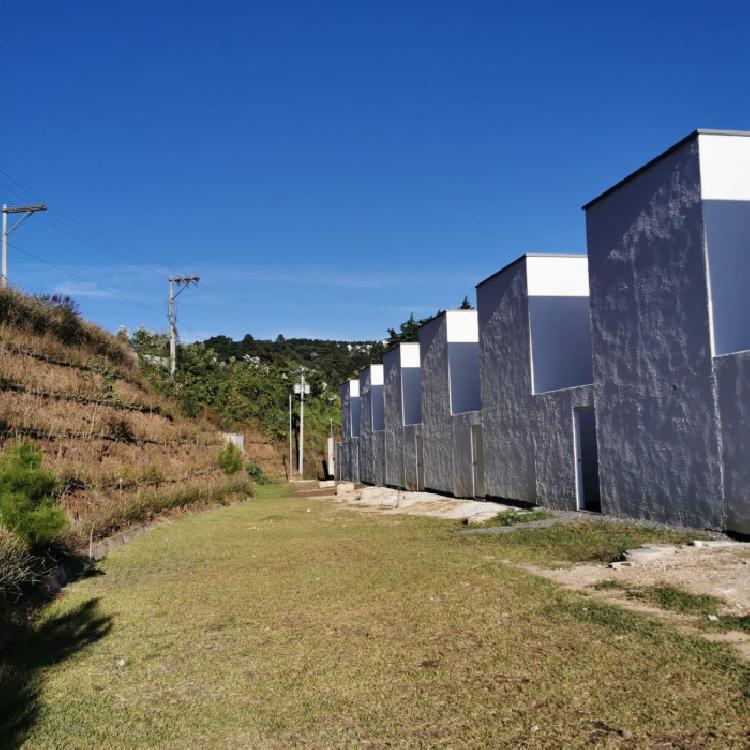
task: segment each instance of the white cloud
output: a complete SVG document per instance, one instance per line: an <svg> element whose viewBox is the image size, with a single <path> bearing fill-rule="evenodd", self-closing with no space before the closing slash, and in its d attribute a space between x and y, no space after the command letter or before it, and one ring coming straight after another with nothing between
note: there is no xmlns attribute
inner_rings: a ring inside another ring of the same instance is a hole
<svg viewBox="0 0 750 750"><path fill-rule="evenodd" d="M53 293L70 296L74 298L112 298L116 296L108 291L88 282L68 282L56 285L53 289Z"/></svg>

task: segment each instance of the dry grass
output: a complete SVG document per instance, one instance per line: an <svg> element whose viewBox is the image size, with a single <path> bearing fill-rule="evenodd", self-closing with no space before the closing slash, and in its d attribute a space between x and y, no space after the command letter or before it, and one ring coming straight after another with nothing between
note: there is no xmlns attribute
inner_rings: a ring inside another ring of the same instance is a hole
<svg viewBox="0 0 750 750"><path fill-rule="evenodd" d="M35 580L39 571L38 561L31 555L25 545L11 532L0 526L0 608L5 607L10 598L19 594L22 588Z"/></svg>
<svg viewBox="0 0 750 750"><path fill-rule="evenodd" d="M46 614L27 641L29 658L5 682L13 687L18 720L8 725L28 747L590 747L746 748L748 671L728 648L684 635L652 618L594 602L592 598L501 564L489 545L456 535L455 524L428 519L396 518L344 511L332 503L283 496L283 491L273 486L252 502L196 516L155 530L117 551L103 564L102 575L75 583ZM63 654L48 645L52 633L75 633Z"/></svg>
<svg viewBox="0 0 750 750"><path fill-rule="evenodd" d="M226 487L216 458L223 443L221 436L208 421L182 418L173 402L150 392L132 353L120 340L66 312L17 293L0 291L0 427L4 444L31 438L41 447L44 465L60 479L61 501L71 519L71 542L77 544L94 524L96 537L122 525L192 499L199 505L218 500L210 487Z"/></svg>

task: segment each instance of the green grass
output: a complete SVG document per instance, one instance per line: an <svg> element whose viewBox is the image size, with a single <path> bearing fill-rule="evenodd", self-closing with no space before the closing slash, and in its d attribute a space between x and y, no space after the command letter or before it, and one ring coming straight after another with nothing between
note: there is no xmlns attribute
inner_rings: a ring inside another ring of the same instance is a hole
<svg viewBox="0 0 750 750"><path fill-rule="evenodd" d="M635 596L659 607L684 614L701 615L718 615L719 608L723 605L723 600L718 597L706 594L695 594L670 585L658 585L639 589L634 592Z"/></svg>
<svg viewBox="0 0 750 750"><path fill-rule="evenodd" d="M481 528L504 527L540 520L544 520L552 517L552 514L544 510L524 510L517 508L510 508L479 524L471 524L475 528Z"/></svg>
<svg viewBox="0 0 750 750"><path fill-rule="evenodd" d="M701 535L694 532L685 532L651 529L619 522L595 521L581 521L574 523L557 525L539 529L517 529L510 533L494 537L484 536L471 537L474 542L493 549L507 559L531 562L541 565L553 565L561 563L590 562L608 563L620 559L625 551L645 543L661 542L678 544L700 539Z"/></svg>
<svg viewBox="0 0 750 750"><path fill-rule="evenodd" d="M504 540L457 536L454 522L353 512L331 502L288 497L284 486L261 486L251 502L206 512L154 530L116 551L101 566L101 573L74 583L33 626L9 633L0 672L0 709L9 745L25 742L27 747L273 747L302 746L585 747L604 732L603 745L614 746L632 731L631 746L740 747L746 743L748 670L728 647L684 635L652 618L606 605L501 563L492 550L509 549Z"/></svg>
<svg viewBox="0 0 750 750"><path fill-rule="evenodd" d="M656 586L644 587L629 587L623 582L613 579L607 579L596 583L590 587L596 590L620 590L626 593L629 597L642 600L665 609L689 615L696 615L705 617L712 616L719 619L707 621L703 626L708 630L718 630L724 632L735 631L750 632L750 616L727 616L719 614L724 602L720 597L706 594L695 594L673 586L664 584Z"/></svg>

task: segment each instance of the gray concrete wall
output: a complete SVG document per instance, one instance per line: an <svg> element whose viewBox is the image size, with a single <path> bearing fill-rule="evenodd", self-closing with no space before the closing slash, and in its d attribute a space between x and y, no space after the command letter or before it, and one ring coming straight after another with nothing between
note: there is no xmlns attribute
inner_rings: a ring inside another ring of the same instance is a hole
<svg viewBox="0 0 750 750"><path fill-rule="evenodd" d="M713 385L708 314L708 302L697 141L690 140L586 208L591 295L593 372L603 512L696 527L722 528L724 517L716 403Z"/></svg>
<svg viewBox="0 0 750 750"><path fill-rule="evenodd" d="M750 536L750 352L746 351L714 358L714 370L718 388L723 460L723 477L726 508L726 529Z"/></svg>
<svg viewBox="0 0 750 750"><path fill-rule="evenodd" d="M445 315L441 314L423 325L419 331L420 355L422 382L422 431L424 450L424 480L425 488L440 492L451 492L453 487L453 433L450 410L450 389L448 377L448 365Z"/></svg>
<svg viewBox="0 0 750 750"><path fill-rule="evenodd" d="M384 429L373 429L383 424L383 390L382 365L371 365L361 371L359 379L360 397L359 477L361 482L380 486L385 480L385 450Z"/></svg>
<svg viewBox="0 0 750 750"><path fill-rule="evenodd" d="M488 496L535 503L536 489L531 394L532 390L528 301L525 259L521 258L477 287L477 309L479 318L482 418L484 433L485 489Z"/></svg>
<svg viewBox="0 0 750 750"><path fill-rule="evenodd" d="M452 402L457 401L463 405L476 403L476 396L472 401L472 383L477 380L478 373L470 371L469 366L472 362L475 369L479 366L478 356L460 356L461 378L453 384L453 395L451 389L449 352L452 344L469 342L447 342L448 330L446 315L457 311L449 311L436 317L421 327L419 333L421 361L422 401L422 432L424 479L424 488L438 492L452 494L458 497L473 497L473 490L470 425L480 420L480 412L474 411L457 414L451 413ZM465 335L466 327L459 323L458 327L462 332L458 337ZM473 342L474 351L478 351L478 344Z"/></svg>
<svg viewBox="0 0 750 750"><path fill-rule="evenodd" d="M399 487L405 487L404 470L404 435L402 421L402 411L403 407L401 381L400 348L396 348L386 353L383 360L384 374L385 412L385 484L390 486Z"/></svg>
<svg viewBox="0 0 750 750"><path fill-rule="evenodd" d="M584 385L533 395L534 442L534 452L537 502L548 507L563 510L577 510L577 472L574 417L574 408L593 406L593 385Z"/></svg>
<svg viewBox="0 0 750 750"><path fill-rule="evenodd" d="M349 450L348 443L350 439L349 424L350 407L349 404L349 390L348 383L342 383L339 390L341 407L340 414L341 441L337 446L336 476L339 480L350 481L351 466L349 460Z"/></svg>
<svg viewBox="0 0 750 750"><path fill-rule="evenodd" d="M420 455L420 450L422 443L422 426L418 424L416 425L409 425L403 428L403 458L404 480L403 487L408 490L421 490L425 489L423 471L423 455Z"/></svg>
<svg viewBox="0 0 750 750"><path fill-rule="evenodd" d="M452 416L453 430L453 442L454 450L452 495L462 498L472 498L478 495L484 496L484 492L478 492L477 487L483 486L481 480L477 481L475 487L475 479L474 444L472 432L472 425L481 423L481 411L472 411Z"/></svg>
<svg viewBox="0 0 750 750"><path fill-rule="evenodd" d="M371 421L372 417L369 400L369 388L370 372L369 367L361 371L359 377L360 400L359 405L360 412L358 450L359 468L359 478L361 482L374 485L373 460L371 446L371 438L372 434Z"/></svg>

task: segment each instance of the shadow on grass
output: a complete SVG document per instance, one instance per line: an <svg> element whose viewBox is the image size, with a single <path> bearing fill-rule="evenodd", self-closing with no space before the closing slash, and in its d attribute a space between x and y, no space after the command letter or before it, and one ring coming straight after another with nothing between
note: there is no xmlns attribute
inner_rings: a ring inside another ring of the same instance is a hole
<svg viewBox="0 0 750 750"><path fill-rule="evenodd" d="M0 620L0 748L19 747L36 720L39 708L39 695L42 672L45 668L61 663L80 650L104 637L111 630L111 617L99 614L99 598L92 598L73 610L46 620L37 625L25 623L21 624Z"/></svg>

